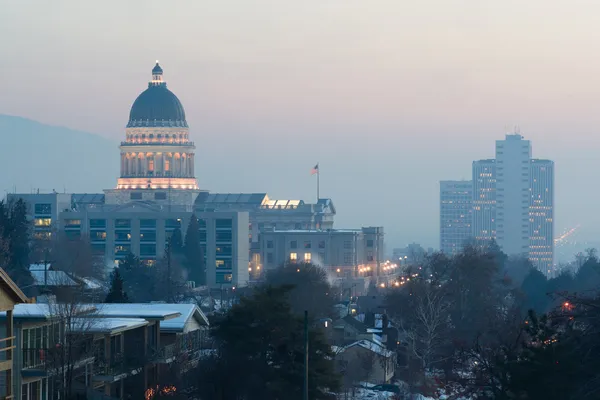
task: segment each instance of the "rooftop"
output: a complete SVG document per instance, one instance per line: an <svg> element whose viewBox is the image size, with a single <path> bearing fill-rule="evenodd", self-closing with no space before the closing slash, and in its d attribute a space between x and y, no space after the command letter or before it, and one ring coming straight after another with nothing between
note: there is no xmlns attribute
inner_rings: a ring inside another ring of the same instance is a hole
<svg viewBox="0 0 600 400"><path fill-rule="evenodd" d="M148 321L140 318L99 318L94 319L90 318L74 318L70 331L78 333L99 333L114 334L148 325Z"/></svg>
<svg viewBox="0 0 600 400"><path fill-rule="evenodd" d="M180 315L176 317L160 323L160 327L161 331L170 331L179 332L184 330L186 324L192 317L196 318L201 325L209 326L208 320L202 311L194 304L178 304L156 303L151 304L140 304L136 306L151 308L155 310L177 311Z"/></svg>
<svg viewBox="0 0 600 400"><path fill-rule="evenodd" d="M161 321L173 319L181 316L181 313L177 309L177 304L163 304L170 307L158 307L154 304L116 303L114 304L96 304L95 306L98 310L98 316L104 318L104 317L125 318L142 318L146 320L161 320Z"/></svg>
<svg viewBox="0 0 600 400"><path fill-rule="evenodd" d="M30 272L32 277L34 281L34 285L41 286L77 286L77 283L72 279L63 271L54 271L50 270L46 271L42 270L32 270Z"/></svg>

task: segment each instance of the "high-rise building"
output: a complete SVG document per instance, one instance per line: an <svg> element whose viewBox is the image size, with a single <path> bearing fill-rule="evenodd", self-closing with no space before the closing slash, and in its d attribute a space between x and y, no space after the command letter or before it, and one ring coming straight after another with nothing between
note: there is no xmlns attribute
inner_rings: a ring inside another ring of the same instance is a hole
<svg viewBox="0 0 600 400"><path fill-rule="evenodd" d="M480 244L487 244L496 238L496 160L492 159L474 161L472 167L472 183L473 187L472 192L473 198L472 203L473 207L472 216L472 236L475 241Z"/></svg>
<svg viewBox="0 0 600 400"><path fill-rule="evenodd" d="M507 255L522 255L528 257L529 253L529 230L530 176L531 145L529 140L524 140L520 134L507 134L505 140L496 140L496 236L498 244Z"/></svg>
<svg viewBox="0 0 600 400"><path fill-rule="evenodd" d="M532 159L530 163L530 191L529 214L529 259L536 268L548 276L552 276L554 268L554 222L553 218L554 204L554 162L550 160Z"/></svg>
<svg viewBox="0 0 600 400"><path fill-rule="evenodd" d="M473 181L440 181L440 250L448 255L454 255L460 252L467 241L471 238L472 232Z"/></svg>

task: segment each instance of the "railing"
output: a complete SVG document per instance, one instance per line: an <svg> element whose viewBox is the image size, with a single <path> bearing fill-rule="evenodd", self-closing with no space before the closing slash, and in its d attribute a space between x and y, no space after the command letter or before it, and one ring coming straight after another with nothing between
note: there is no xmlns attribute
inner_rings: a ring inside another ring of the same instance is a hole
<svg viewBox="0 0 600 400"><path fill-rule="evenodd" d="M176 146L191 146L195 145L195 143L191 141L181 142L128 142L126 141L121 143L122 146L148 146L146 145L155 146L163 146L167 145Z"/></svg>
<svg viewBox="0 0 600 400"><path fill-rule="evenodd" d="M48 361L48 357L51 356L46 348L27 348L22 350L22 369L45 369Z"/></svg>
<svg viewBox="0 0 600 400"><path fill-rule="evenodd" d="M96 357L94 366L98 371L98 375L110 376L114 376L131 372L132 371L141 368L149 361L149 357L145 355L132 355L125 356L121 353L114 356L109 359L100 357Z"/></svg>
<svg viewBox="0 0 600 400"><path fill-rule="evenodd" d="M158 359L162 361L170 360L176 356L178 352L177 345L174 343L165 346L161 348L158 354Z"/></svg>

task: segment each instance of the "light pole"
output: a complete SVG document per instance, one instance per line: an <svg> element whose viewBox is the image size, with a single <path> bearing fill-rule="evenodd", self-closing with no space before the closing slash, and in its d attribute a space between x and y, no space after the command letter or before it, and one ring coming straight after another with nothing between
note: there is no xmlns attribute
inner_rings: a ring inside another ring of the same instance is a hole
<svg viewBox="0 0 600 400"><path fill-rule="evenodd" d="M308 323L308 312L309 311L305 310L304 315L304 373L303 396L303 400L308 400L308 373L309 351L309 346Z"/></svg>

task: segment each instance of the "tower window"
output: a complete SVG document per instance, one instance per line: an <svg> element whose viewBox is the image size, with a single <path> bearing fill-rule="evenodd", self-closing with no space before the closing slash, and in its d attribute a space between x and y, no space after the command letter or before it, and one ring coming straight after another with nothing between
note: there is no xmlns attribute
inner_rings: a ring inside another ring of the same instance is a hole
<svg viewBox="0 0 600 400"><path fill-rule="evenodd" d="M170 160L165 160L164 170L167 171L171 170L170 169Z"/></svg>
<svg viewBox="0 0 600 400"><path fill-rule="evenodd" d="M148 167L149 171L154 171L154 160L149 160Z"/></svg>

